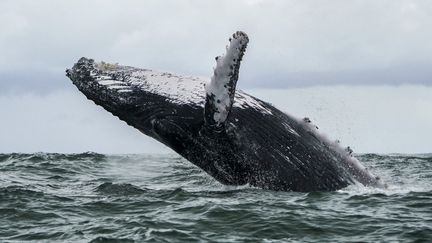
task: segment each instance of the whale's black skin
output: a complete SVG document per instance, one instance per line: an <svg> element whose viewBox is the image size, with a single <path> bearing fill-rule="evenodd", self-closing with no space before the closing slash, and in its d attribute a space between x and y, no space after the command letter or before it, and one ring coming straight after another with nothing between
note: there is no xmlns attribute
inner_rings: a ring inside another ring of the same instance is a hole
<svg viewBox="0 0 432 243"><path fill-rule="evenodd" d="M163 143L222 183L228 185L240 185L249 184L256 187L273 190L309 192L310 191L331 191L340 189L357 182L367 185L383 187L383 182L374 176L349 154L335 144L328 141L320 135L309 121L295 118L282 112L271 105L241 91L236 91L232 107L226 119L216 129L214 124L208 125L204 113L206 98L202 80L165 73L152 73L148 70L109 64L97 64L92 59L82 58L71 69L67 70L67 75L86 97L145 134ZM166 79L163 87L177 87L171 94L162 91L157 87ZM179 84L193 83L192 88L187 89ZM182 97L181 93L191 92L191 97Z"/></svg>

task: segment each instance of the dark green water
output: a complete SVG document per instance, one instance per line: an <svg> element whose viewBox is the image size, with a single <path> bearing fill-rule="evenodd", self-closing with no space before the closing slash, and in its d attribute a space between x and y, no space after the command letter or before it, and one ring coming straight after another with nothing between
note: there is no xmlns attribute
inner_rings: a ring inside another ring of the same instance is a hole
<svg viewBox="0 0 432 243"><path fill-rule="evenodd" d="M360 155L360 160L389 184L388 190L352 186L341 191L326 193L301 193L268 191L246 187L227 187L221 185L184 160L175 155L152 156L148 155L103 155L91 153L69 155L40 153L36 154L0 154L0 242L17 242L29 240L37 242L139 242L143 241L158 242L184 241L189 242L203 241L234 242L275 242L298 241L306 242L371 241L432 242L432 155Z"/></svg>

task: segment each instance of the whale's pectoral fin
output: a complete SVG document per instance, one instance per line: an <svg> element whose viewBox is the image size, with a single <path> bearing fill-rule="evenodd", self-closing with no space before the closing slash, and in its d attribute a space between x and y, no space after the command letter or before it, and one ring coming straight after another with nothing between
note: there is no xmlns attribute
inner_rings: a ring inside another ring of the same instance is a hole
<svg viewBox="0 0 432 243"><path fill-rule="evenodd" d="M216 57L216 66L214 69L214 73L210 81L206 86L206 100L204 112L205 127L216 130L222 130L225 122L229 114L233 104L237 80L238 80L240 64L249 40L247 35L244 32L238 31L229 39L230 43L226 48L226 55Z"/></svg>

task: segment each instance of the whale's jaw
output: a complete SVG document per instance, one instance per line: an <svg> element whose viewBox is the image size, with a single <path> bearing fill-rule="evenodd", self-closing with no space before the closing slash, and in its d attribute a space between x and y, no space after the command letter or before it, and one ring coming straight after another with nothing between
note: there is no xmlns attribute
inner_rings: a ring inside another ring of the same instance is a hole
<svg viewBox="0 0 432 243"><path fill-rule="evenodd" d="M169 96L152 92L150 85L141 85L131 82L130 79L134 72L140 72L144 69L137 69L130 67L104 63L96 63L94 60L82 57L71 69L66 69L66 75L71 79L73 83L87 98L127 123L149 136L157 138L161 142L165 143L155 132L154 124L160 124L156 121L163 119L164 121L179 122L177 119L183 117L178 113L179 109L179 104L171 101Z"/></svg>
<svg viewBox="0 0 432 243"><path fill-rule="evenodd" d="M133 92L134 88L127 85L115 76L121 75L120 67L116 65L101 63L97 63L92 59L88 59L83 57L70 69L66 69L66 76L70 78L75 86L89 99L102 106L109 111L118 109L123 105L129 105L138 104L140 101L140 97Z"/></svg>

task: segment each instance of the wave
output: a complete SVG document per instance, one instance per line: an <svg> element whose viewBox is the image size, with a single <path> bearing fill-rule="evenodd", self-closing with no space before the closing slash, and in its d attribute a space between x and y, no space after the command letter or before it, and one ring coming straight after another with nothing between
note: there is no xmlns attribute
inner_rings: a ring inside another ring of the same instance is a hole
<svg viewBox="0 0 432 243"><path fill-rule="evenodd" d="M80 153L50 153L46 152L28 153L0 153L0 161L5 161L9 159L41 160L65 159L69 160L90 159L105 159L109 156L146 156L152 157L155 154L117 154L103 154L90 151ZM409 158L428 159L432 159L432 153L406 154L393 153L389 154L371 153L359 153L355 156L365 158L375 158L379 159L386 158L394 158L398 157ZM173 154L168 154L165 156L169 156Z"/></svg>
<svg viewBox="0 0 432 243"><path fill-rule="evenodd" d="M109 243L124 242L126 243L131 242L131 243L135 242L134 240L125 238L112 238L104 237L100 236L90 241L89 243Z"/></svg>
<svg viewBox="0 0 432 243"><path fill-rule="evenodd" d="M388 189L375 188L353 185L335 192L314 192L308 193L271 191L245 186L224 186L179 156L165 155L107 155L94 153L68 154L41 153L29 154L0 154L0 216L0 236L1 240L20 241L29 240L40 241L116 242L141 241L227 241L287 241L291 240L308 241L378 241L389 238L401 241L426 241L431 238L431 227L426 224L432 221L430 210L432 195L430 184L432 173L431 154L402 155L362 154L357 157L390 185Z"/></svg>
<svg viewBox="0 0 432 243"><path fill-rule="evenodd" d="M72 161L77 160L81 160L86 159L84 160L100 161L106 159L106 155L93 152L77 153L66 154L60 153L47 153L39 152L37 153L0 153L0 162L11 161L26 161L39 162L43 161L66 160Z"/></svg>
<svg viewBox="0 0 432 243"><path fill-rule="evenodd" d="M415 159L428 161L432 161L432 153L414 154L400 154L396 153L390 154L382 154L370 153L366 153L364 154L358 154L355 156L361 159L374 160L398 159L397 158L411 159Z"/></svg>
<svg viewBox="0 0 432 243"><path fill-rule="evenodd" d="M13 201L19 198L24 198L22 199L28 200L30 199L34 201L43 200L67 201L72 201L74 200L67 197L54 195L40 191L36 190L33 188L29 189L28 186L15 186L17 185L13 186L0 187L0 197L3 201L4 202L8 199L12 200Z"/></svg>
<svg viewBox="0 0 432 243"><path fill-rule="evenodd" d="M0 188L0 194L1 198L6 198L7 196L12 197L22 196L29 197L41 198L44 194L43 192L36 191L22 187L18 186L7 186L9 187L4 187Z"/></svg>
<svg viewBox="0 0 432 243"><path fill-rule="evenodd" d="M105 182L97 187L95 190L96 191L100 193L106 194L117 195L132 195L145 193L148 190L143 189L128 183L120 184L116 184L109 182Z"/></svg>
<svg viewBox="0 0 432 243"><path fill-rule="evenodd" d="M49 153L40 152L36 153L0 153L0 163L5 162L14 162L25 161L39 163L37 162L56 161L84 161L100 162L108 160L111 157L125 158L129 158L132 156L147 157L152 157L155 155L145 154L127 154L113 155L102 154L94 152L74 153ZM430 162L432 162L432 153L416 154L387 154L367 153L362 154L356 154L357 158L362 161L367 161L374 160L381 161L402 159L409 160L420 160Z"/></svg>

